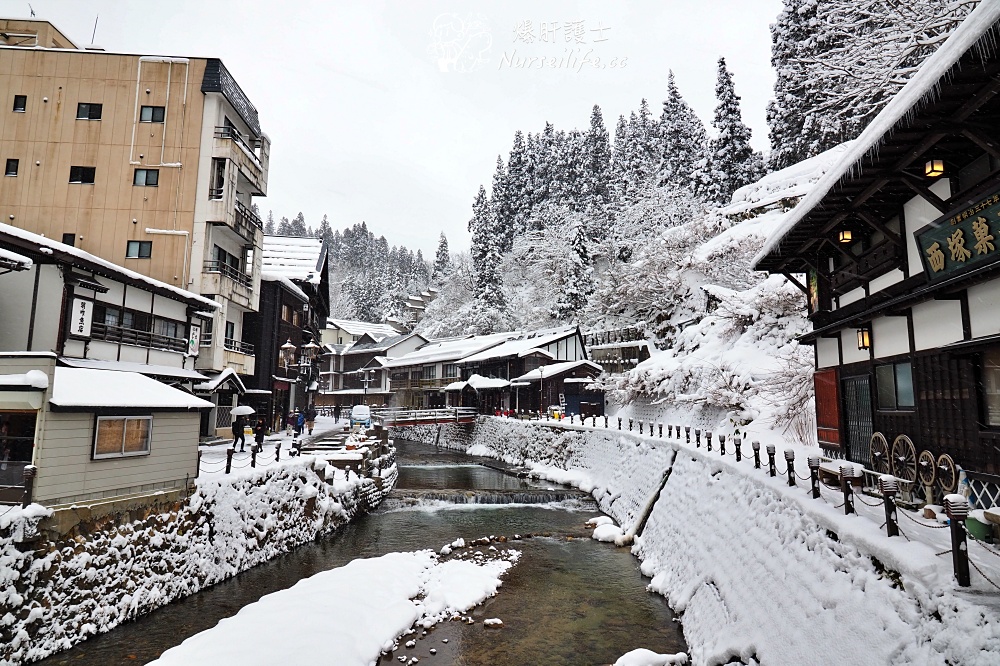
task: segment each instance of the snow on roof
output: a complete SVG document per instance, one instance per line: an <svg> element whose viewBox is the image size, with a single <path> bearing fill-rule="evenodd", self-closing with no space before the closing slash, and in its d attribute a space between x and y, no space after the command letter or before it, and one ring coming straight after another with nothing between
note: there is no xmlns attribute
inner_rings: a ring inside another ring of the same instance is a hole
<svg viewBox="0 0 1000 666"><path fill-rule="evenodd" d="M599 365L590 361L584 360L564 362L542 366L523 375L514 379L513 382L534 382L561 374L575 369L579 367L586 367L594 370L598 373L602 372L603 368Z"/></svg>
<svg viewBox="0 0 1000 666"><path fill-rule="evenodd" d="M193 386L196 391L207 392L214 392L227 380L234 382L237 386L239 393L245 393L246 389L242 381L233 369L227 367L217 375L208 381Z"/></svg>
<svg viewBox="0 0 1000 666"><path fill-rule="evenodd" d="M497 334L459 338L451 338L439 340L433 340L414 351L399 357L389 360L386 367L401 367L451 361L456 362L470 355L479 352L508 340L514 333L507 332Z"/></svg>
<svg viewBox="0 0 1000 666"><path fill-rule="evenodd" d="M548 329L522 334L518 337L507 341L501 344L463 358L461 362L466 363L480 362L511 356L520 356L532 350L546 346L576 333L576 327L565 327L554 329Z"/></svg>
<svg viewBox="0 0 1000 666"><path fill-rule="evenodd" d="M981 2L936 52L930 56L910 80L890 101L865 129L859 137L851 143L834 166L829 169L810 192L774 232L753 260L755 266L776 249L785 235L822 201L843 176L849 174L868 152L876 149L887 133L917 105L936 94L941 80L946 75L965 53L975 46L986 33L1000 18L1000 2Z"/></svg>
<svg viewBox="0 0 1000 666"><path fill-rule="evenodd" d="M384 337L397 335L398 331L390 325L373 323L354 320L342 320L330 318L328 323L346 332L351 335L380 334Z"/></svg>
<svg viewBox="0 0 1000 666"><path fill-rule="evenodd" d="M22 255L0 248L0 265L12 265L15 270L26 270L30 268L33 263L31 259Z"/></svg>
<svg viewBox="0 0 1000 666"><path fill-rule="evenodd" d="M444 387L443 391L449 392L454 391L461 391L467 385L467 381L457 381L449 384Z"/></svg>
<svg viewBox="0 0 1000 666"><path fill-rule="evenodd" d="M117 274L138 281L143 282L154 288L172 292L182 298L194 300L205 306L215 309L219 308L220 304L212 300L141 274L110 262L82 250L8 224L0 223L0 241L5 235L38 245L38 250L45 254L51 254L55 251L81 259L109 272L113 275Z"/></svg>
<svg viewBox="0 0 1000 666"><path fill-rule="evenodd" d="M48 388L48 376L40 370L30 370L22 374L12 374L0 375L0 387L28 387L41 390Z"/></svg>
<svg viewBox="0 0 1000 666"><path fill-rule="evenodd" d="M262 271L261 276L261 281L271 281L280 283L292 293L306 302L309 302L309 297L285 275L268 271Z"/></svg>
<svg viewBox="0 0 1000 666"><path fill-rule="evenodd" d="M171 366L143 364L143 363L60 357L60 362L71 367L97 369L122 372L132 372L149 375L195 380L208 380L206 376L192 369L188 369Z"/></svg>
<svg viewBox="0 0 1000 666"><path fill-rule="evenodd" d="M740 188L735 192L729 205L720 211L724 215L730 216L737 215L774 204L786 199L796 199L808 194L820 179L843 155L850 147L852 142L848 141L812 157L777 171L768 174L759 180Z"/></svg>
<svg viewBox="0 0 1000 666"><path fill-rule="evenodd" d="M271 236L264 235L262 254L262 272L283 276L290 279L320 285L322 268L320 264L323 257L323 241L317 238L305 237Z"/></svg>
<svg viewBox="0 0 1000 666"><path fill-rule="evenodd" d="M112 371L86 368L55 367L50 404L61 407L99 407L183 409L211 408L213 404L138 373Z"/></svg>
<svg viewBox="0 0 1000 666"><path fill-rule="evenodd" d="M488 378L477 374L472 374L467 381L467 385L478 391L486 389L507 388L511 383L507 380L495 378Z"/></svg>

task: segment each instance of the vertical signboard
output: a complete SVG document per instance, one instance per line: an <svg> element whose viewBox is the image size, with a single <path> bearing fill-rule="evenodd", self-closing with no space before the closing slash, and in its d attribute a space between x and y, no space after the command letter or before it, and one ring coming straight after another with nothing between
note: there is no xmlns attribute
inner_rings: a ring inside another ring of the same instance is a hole
<svg viewBox="0 0 1000 666"><path fill-rule="evenodd" d="M201 325L190 325L188 338L187 353L188 356L197 356L199 352L201 332Z"/></svg>
<svg viewBox="0 0 1000 666"><path fill-rule="evenodd" d="M94 302L90 300L77 297L73 299L72 308L72 318L71 335L80 338L90 338L91 334Z"/></svg>

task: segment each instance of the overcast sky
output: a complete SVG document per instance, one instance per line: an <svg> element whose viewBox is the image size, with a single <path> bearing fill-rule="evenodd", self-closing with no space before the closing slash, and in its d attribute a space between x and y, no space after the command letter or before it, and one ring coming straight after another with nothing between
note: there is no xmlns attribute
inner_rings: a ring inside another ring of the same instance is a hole
<svg viewBox="0 0 1000 666"><path fill-rule="evenodd" d="M173 0L164 3L105 0L31 0L38 18L50 20L78 44L89 44L97 15L96 43L110 50L162 55L220 57L259 110L262 127L272 140L268 197L255 199L264 214L292 217L300 210L314 227L326 213L335 229L365 220L374 232L432 257L441 230L447 235L453 251L469 248L466 224L478 185L489 185L498 154L507 155L515 130L539 131L547 120L560 129L586 128L592 104L600 104L609 131L645 97L658 117L671 68L683 95L708 125L712 119L717 58L726 56L757 149L767 149L765 106L773 91L769 27L781 9L781 0L739 0L549 1L543 4L524 0L390 2L330 0ZM0 0L0 16L27 17L28 1Z"/></svg>

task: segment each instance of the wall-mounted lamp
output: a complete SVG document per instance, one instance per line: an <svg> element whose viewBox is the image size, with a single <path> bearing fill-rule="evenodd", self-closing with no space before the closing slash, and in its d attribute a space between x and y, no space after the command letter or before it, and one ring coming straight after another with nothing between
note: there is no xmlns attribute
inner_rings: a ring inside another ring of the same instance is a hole
<svg viewBox="0 0 1000 666"><path fill-rule="evenodd" d="M937 159L927 160L925 164L925 176L931 178L935 178L944 174L944 165L943 160Z"/></svg>
<svg viewBox="0 0 1000 666"><path fill-rule="evenodd" d="M294 364L294 359L296 347L289 339L286 343L279 348L282 362L287 371L288 366Z"/></svg>
<svg viewBox="0 0 1000 666"><path fill-rule="evenodd" d="M843 244L851 243L853 239L852 231L849 229L841 229L838 234L838 241Z"/></svg>
<svg viewBox="0 0 1000 666"><path fill-rule="evenodd" d="M857 329L858 347L859 350L869 350L871 346L871 331L869 327L865 326Z"/></svg>

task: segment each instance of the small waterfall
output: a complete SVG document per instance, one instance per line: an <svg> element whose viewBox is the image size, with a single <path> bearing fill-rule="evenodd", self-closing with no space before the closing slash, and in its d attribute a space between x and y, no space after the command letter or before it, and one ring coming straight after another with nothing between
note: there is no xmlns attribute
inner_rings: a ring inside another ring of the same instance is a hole
<svg viewBox="0 0 1000 666"><path fill-rule="evenodd" d="M455 504L545 504L573 500L590 500L590 496L580 491L571 489L549 490L539 489L501 490L418 490L406 489L393 491L390 497L394 504L406 506L430 502L441 502Z"/></svg>

